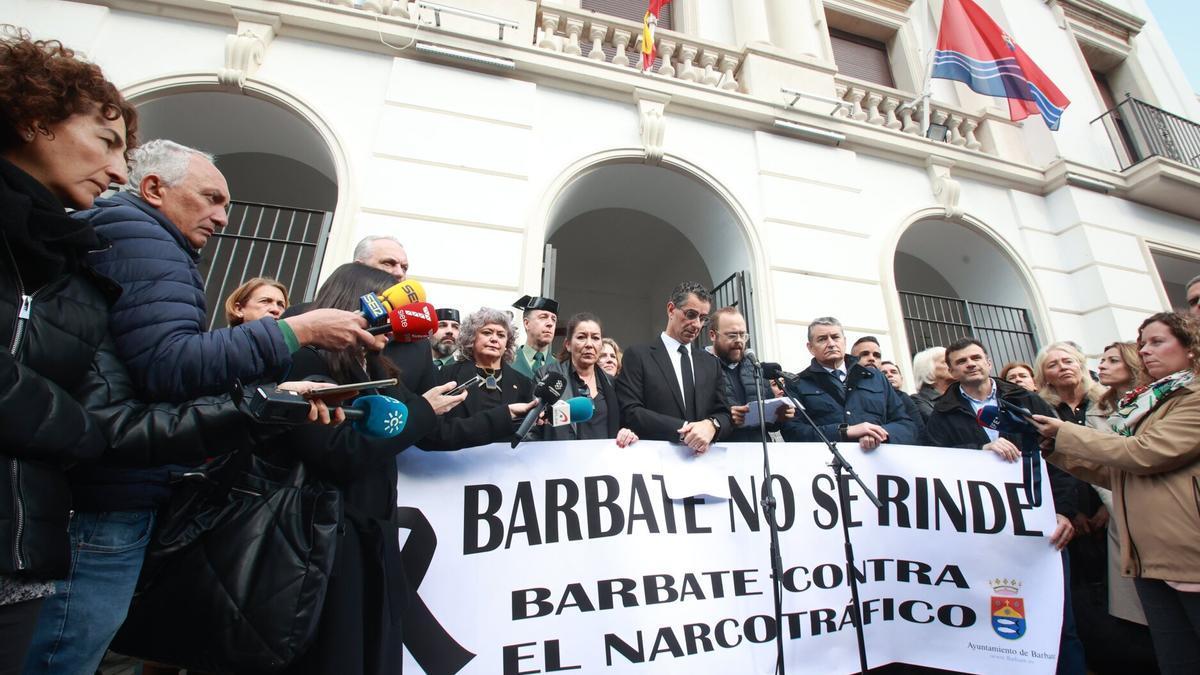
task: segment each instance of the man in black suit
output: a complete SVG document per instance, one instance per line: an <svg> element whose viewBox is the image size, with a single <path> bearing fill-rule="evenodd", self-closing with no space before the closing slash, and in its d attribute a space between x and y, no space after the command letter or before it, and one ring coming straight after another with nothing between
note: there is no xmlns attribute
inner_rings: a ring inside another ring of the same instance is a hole
<svg viewBox="0 0 1200 675"><path fill-rule="evenodd" d="M705 452L713 441L728 438L733 429L726 397L723 377L716 359L693 344L707 322L711 304L710 292L697 282L683 282L674 289L667 304L667 326L659 339L649 344L633 346L625 352L616 388L621 407L622 423L644 439L680 441L699 454Z"/></svg>

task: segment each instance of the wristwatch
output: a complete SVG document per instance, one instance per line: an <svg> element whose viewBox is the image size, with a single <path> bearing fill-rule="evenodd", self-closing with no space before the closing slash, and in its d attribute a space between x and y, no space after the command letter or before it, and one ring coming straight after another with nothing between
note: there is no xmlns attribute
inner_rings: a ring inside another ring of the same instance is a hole
<svg viewBox="0 0 1200 675"><path fill-rule="evenodd" d="M844 423L838 424L838 434L841 441L848 441L847 433L848 429L848 424Z"/></svg>
<svg viewBox="0 0 1200 675"><path fill-rule="evenodd" d="M719 434L721 430L721 424L719 420L715 417L706 418L713 424L716 434Z"/></svg>

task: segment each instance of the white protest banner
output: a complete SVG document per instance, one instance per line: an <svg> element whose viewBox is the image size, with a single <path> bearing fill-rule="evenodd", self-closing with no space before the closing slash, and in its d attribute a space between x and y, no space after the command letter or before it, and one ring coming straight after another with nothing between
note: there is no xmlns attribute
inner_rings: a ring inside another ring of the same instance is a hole
<svg viewBox="0 0 1200 675"><path fill-rule="evenodd" d="M405 452L398 457L401 534L406 570L417 591L415 615L405 622L408 672L449 673L772 673L776 652L768 534L760 504L762 449L754 444L734 444L696 458L683 446L643 441L621 450L610 440L496 445L448 453ZM967 672L1052 673L1057 659L1063 595L1061 559L1047 539L1056 525L1046 479L1042 507L1029 507L1022 489L1020 463L1006 464L991 452L887 445L868 454L848 443L842 452L884 503L878 510L849 483L850 517L869 666L905 662ZM784 575L782 632L789 672L846 673L859 670L836 488L825 447L815 443L770 445ZM671 483L677 474L705 495L683 496Z"/></svg>

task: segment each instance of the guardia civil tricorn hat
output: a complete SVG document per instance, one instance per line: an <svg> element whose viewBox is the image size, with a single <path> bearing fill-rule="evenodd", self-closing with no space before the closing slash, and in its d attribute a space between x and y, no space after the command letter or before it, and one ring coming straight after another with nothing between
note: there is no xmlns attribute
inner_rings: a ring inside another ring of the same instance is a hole
<svg viewBox="0 0 1200 675"><path fill-rule="evenodd" d="M536 310L545 310L557 315L559 310L559 303L551 298L537 297L525 295L514 303L512 306L523 311Z"/></svg>

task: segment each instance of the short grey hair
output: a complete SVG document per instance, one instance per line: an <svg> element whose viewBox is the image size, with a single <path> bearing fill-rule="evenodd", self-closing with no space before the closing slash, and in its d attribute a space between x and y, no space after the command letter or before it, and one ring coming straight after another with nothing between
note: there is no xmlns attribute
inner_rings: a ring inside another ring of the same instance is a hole
<svg viewBox="0 0 1200 675"><path fill-rule="evenodd" d="M920 384L934 384L935 378L934 374L936 369L935 364L937 360L945 358L946 347L936 346L923 350L915 355L913 361L913 371L914 379Z"/></svg>
<svg viewBox="0 0 1200 675"><path fill-rule="evenodd" d="M403 249L403 245L399 240L392 236L388 235L371 235L365 237L356 244L353 253L353 260L357 262L365 262L369 259L374 242L381 240L391 240Z"/></svg>
<svg viewBox="0 0 1200 675"><path fill-rule="evenodd" d="M824 317L819 317L811 321L807 329L807 339L811 341L814 328L818 326L833 326L841 329L842 325L839 320L831 316L826 316Z"/></svg>
<svg viewBox="0 0 1200 675"><path fill-rule="evenodd" d="M710 291L700 283L692 281L686 281L679 284L673 289L668 301L678 307L684 304L687 300L689 295L695 295L699 301L711 303L712 299Z"/></svg>
<svg viewBox="0 0 1200 675"><path fill-rule="evenodd" d="M498 325L505 328L508 332L507 341L501 363L507 364L512 363L515 358L517 329L514 318L510 312L493 308L483 307L466 317L465 321L461 325L458 346L461 357L474 361L474 355L473 350L476 333L485 326L491 324Z"/></svg>
<svg viewBox="0 0 1200 675"><path fill-rule="evenodd" d="M132 153L130 161L130 174L124 190L140 194L140 184L147 175L157 175L166 185L176 185L186 176L190 162L193 157L199 157L215 164L214 155L165 139L155 139L137 147Z"/></svg>
<svg viewBox="0 0 1200 675"><path fill-rule="evenodd" d="M1185 290L1190 288L1194 285L1200 282L1200 275L1197 275L1190 280L1185 287Z"/></svg>

